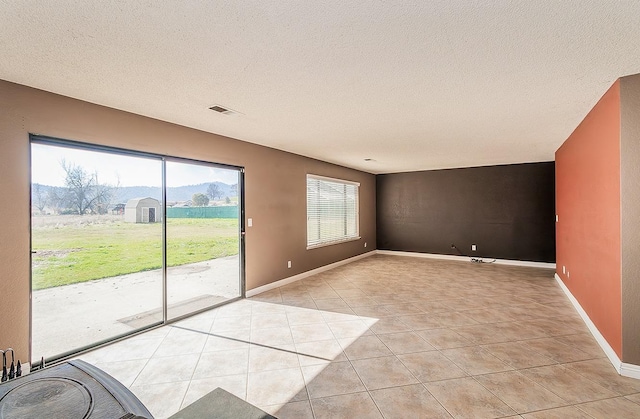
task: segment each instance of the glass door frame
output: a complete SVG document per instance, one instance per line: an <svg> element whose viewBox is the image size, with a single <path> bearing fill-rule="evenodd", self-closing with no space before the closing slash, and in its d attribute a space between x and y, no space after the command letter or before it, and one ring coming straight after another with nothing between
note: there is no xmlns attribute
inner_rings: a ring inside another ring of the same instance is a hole
<svg viewBox="0 0 640 419"><path fill-rule="evenodd" d="M43 360L47 363L60 362L80 354L141 333L176 322L223 305L246 298L245 257L245 194L244 179L245 171L244 167L233 165L132 150L115 147L94 144L36 134L29 134L29 211L29 261L30 265L29 276L29 347L31 367L32 372L40 367L36 364L32 350L33 332L33 243L32 208L32 162L31 144L38 144L105 153L156 160L161 162L162 172L162 205L161 210L162 222L162 320L134 330L97 341L93 343L58 354ZM239 279L239 296L224 301L186 314L169 319L167 315L167 280L166 203L166 165L167 161L196 164L228 170L238 170L238 186L237 184L239 215L238 225Z"/></svg>
<svg viewBox="0 0 640 419"><path fill-rule="evenodd" d="M162 325L173 323L220 306L246 298L245 275L245 235L244 176L245 171L244 167L211 162L200 160L170 156L163 156L162 160L163 180L162 196L163 202L162 211L162 220L163 250L162 254L163 262L162 272L163 276L163 320ZM168 278L167 273L167 230L166 226L167 216L166 194L167 188L166 184L167 176L167 162L171 162L191 164L217 168L228 170L236 170L238 173L238 186L237 184L239 217L238 223L239 255L239 295L214 305L196 310L190 312L186 314L169 318L168 313L168 298L167 294L168 290L167 282Z"/></svg>

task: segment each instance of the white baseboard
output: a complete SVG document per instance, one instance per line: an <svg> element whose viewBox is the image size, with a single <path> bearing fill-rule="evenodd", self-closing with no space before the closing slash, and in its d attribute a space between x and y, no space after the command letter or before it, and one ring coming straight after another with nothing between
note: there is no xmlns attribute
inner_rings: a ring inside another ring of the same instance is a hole
<svg viewBox="0 0 640 419"><path fill-rule="evenodd" d="M246 296L251 297L265 292L297 281L305 278L376 254L438 259L460 261L469 261L469 257L459 256L382 250L375 250L346 259L305 272L246 291ZM613 349L599 331L577 300L556 273L554 276L559 285L570 301L616 370L620 375L632 378L640 379L640 366L621 362L621 361ZM495 263L509 265L534 267L549 268L555 268L555 263L551 263L505 260L496 260Z"/></svg>
<svg viewBox="0 0 640 419"><path fill-rule="evenodd" d="M258 287L246 291L246 297L251 297L265 292L300 280L313 275L338 267L376 254L375 250L362 254L336 262L289 277Z"/></svg>
<svg viewBox="0 0 640 419"><path fill-rule="evenodd" d="M623 363L621 364L620 373L623 377L624 376L637 379L640 379L640 366L633 364Z"/></svg>
<svg viewBox="0 0 640 419"><path fill-rule="evenodd" d="M246 291L246 297L251 297L265 292L297 281L318 273L323 272L353 262L357 260L377 254L399 256L406 256L422 258L428 258L469 262L470 257L450 255L434 254L413 252L378 250L374 250L369 252L314 269L258 287ZM498 264L555 269L556 263L533 262L527 261L507 260L497 259L494 263Z"/></svg>
<svg viewBox="0 0 640 419"><path fill-rule="evenodd" d="M581 306L577 299L573 296L571 292L561 279L557 273L554 276L559 285L570 301L599 345L603 350L610 361L616 370L620 375L632 378L640 379L640 366L634 365L635 364L622 363L617 354L599 331L588 315Z"/></svg>
<svg viewBox="0 0 640 419"><path fill-rule="evenodd" d="M397 251L381 250L376 250L376 254L414 257L423 258L427 258L447 260L469 262L472 257L451 255L436 254L413 252ZM496 264L519 266L555 269L557 265L554 263L537 262L527 261L496 259L494 259ZM480 258L489 261L493 261L493 258Z"/></svg>
<svg viewBox="0 0 640 419"><path fill-rule="evenodd" d="M258 287L246 291L246 297L251 297L276 288L292 283L315 274L322 272L353 262L357 260L377 254L399 256L405 256L448 260L469 262L470 257L450 255L434 254L413 252L378 250L374 250L369 252L340 261L327 265L280 280ZM520 266L555 269L556 264L552 263L536 262L498 259L494 263L498 264Z"/></svg>

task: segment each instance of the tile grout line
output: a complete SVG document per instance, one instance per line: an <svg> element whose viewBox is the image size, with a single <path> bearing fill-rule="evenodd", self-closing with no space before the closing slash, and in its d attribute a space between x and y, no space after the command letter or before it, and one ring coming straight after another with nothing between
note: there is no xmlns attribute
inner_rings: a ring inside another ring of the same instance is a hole
<svg viewBox="0 0 640 419"><path fill-rule="evenodd" d="M183 396L181 400L179 410L183 409L183 405L190 388L191 388L192 381L201 359L204 352L208 338L206 338L203 345L201 350L198 356L198 359L196 363L189 379L187 387ZM217 317L218 313L216 310L215 313L216 313L211 321L211 325L208 330L210 331ZM192 333L194 332L189 332Z"/></svg>
<svg viewBox="0 0 640 419"><path fill-rule="evenodd" d="M166 333L162 338L159 345L158 346L153 352L150 357L146 359L145 365L142 368L138 373L132 382L131 386L128 388L134 387L136 382L140 375L145 369L150 361L166 339L169 334L170 333ZM161 327L166 327L170 328L172 327L168 325L164 325Z"/></svg>
<svg viewBox="0 0 640 419"><path fill-rule="evenodd" d="M547 365L534 366L523 368L518 368L513 364L504 360L499 356L493 353L487 346L505 343L524 343L539 340L548 339L561 344L560 349L570 345L560 338L570 336L575 336L585 334L581 330L568 326L574 333L564 333L558 334L545 330L542 332L544 336L527 337L513 340L511 339L499 342L483 342L475 339L467 345L460 346L452 348L436 348L432 351L426 352L437 352L454 365L460 366L441 352L451 349L466 348L474 347L484 351L511 368L520 375L524 371L545 367L554 367L559 366L569 370L590 382L612 392L617 395L603 398L565 405L578 409L578 404L582 405L598 401L622 398L629 400L636 405L640 403L626 398L629 395L622 394L604 387L578 371L575 371L568 367L569 365L596 360L602 358L587 352L583 352L587 359L580 359L563 362L557 360L555 356L552 358L537 350L529 349L540 355L546 357L554 363ZM420 309L420 313L404 313L401 315L392 315L388 317L400 318L404 316L423 315L432 315L435 313L457 313L465 316L474 321L474 325L468 325L470 327L480 327L499 324L506 324L511 323L515 325L524 325L525 328L527 323L531 322L535 325L536 322L543 322L539 329L545 329L544 324L545 321L551 321L552 317L545 315L557 311L557 316L561 316L562 306L561 308L562 301L556 299L554 293L549 301L541 303L539 298L544 297L545 290L550 289L554 289L546 286L538 287L527 287L527 294L532 296L532 301L527 303L521 301L517 304L510 305L506 304L500 307L516 307L525 306L529 304L534 304L548 307L544 312L531 319L517 318L521 316L516 316L515 318L481 323L465 312L477 310L485 310L485 308L466 308L456 307L453 302L455 300L463 300L463 298L453 298L448 294L442 298L436 299L426 299L433 302L451 300L453 305L448 305L448 310L429 311L422 308L419 301L413 300L406 300L408 304L412 304L416 306ZM391 284L387 282L377 276L368 282L373 285L361 288L366 282L360 275L355 283L350 282L354 289L359 289L368 298L372 298L368 302L375 303L382 301L386 303L377 306L389 306L402 304L402 299L410 298L404 290L409 286L413 286L418 282L413 278L409 282L396 281ZM380 338L385 335L405 332L375 332L368 327L369 331L383 344L386 349L390 351L390 355L383 356L391 356L407 369L411 377L431 394L438 403L441 406L447 411L446 407L427 389L427 383L420 382L417 377L404 363L385 341ZM285 315L289 329L289 333L294 345L295 351L298 355L296 360L300 374L302 375L309 407L314 418L318 415L314 408L307 383L302 372L302 366L298 349L295 341L293 338L292 327L289 314L285 311ZM318 311L324 311L318 308L318 302L328 298L322 298L314 299L309 292L309 287L303 293L309 296L311 304L304 303L303 298L291 304L284 303L283 293L278 287L278 294L281 301L277 304L289 305L295 308L299 303L300 308ZM364 390L373 401L378 410L382 415L382 411L372 394L373 390L369 390L352 363L358 360L353 360L347 357L342 346L339 342L336 333L329 327L334 341L338 342L342 354L344 354L351 368L355 371L356 375L364 387ZM467 325L449 325L440 324L436 328L416 329L410 326L408 333L417 334L422 341L429 343L425 336L417 333L422 331L443 329L452 331L457 334L457 330ZM467 374L467 378L471 377L473 380L503 403L510 407L512 407L498 395L487 388L479 381L479 377L495 374L499 372L490 372L483 374L470 375L464 368L460 368ZM508 296L504 293L497 294L491 290L486 296L482 296L485 305L494 304L500 304L500 300ZM379 293L369 293L376 288L386 288L399 285L403 287L399 294ZM485 286L495 284L500 287L503 284L515 284L515 281L505 281L500 279L493 281L484 279L479 286ZM153 353L146 361L141 371L137 374L132 383L135 383L139 376L153 356L167 339L167 335L163 336L160 344ZM183 403L191 385L198 364L204 352L204 345L199 356L188 386L181 403ZM248 382L250 351L250 348L247 352L247 377L245 389L245 395L248 399ZM353 313L357 312L344 299L341 295L336 292L340 301ZM536 380L532 381L551 393L568 403L565 399L547 388ZM458 288L463 289L465 284L473 284L475 280L465 278L461 283L462 285ZM321 278L322 284L330 287L336 291L324 278ZM410 384L408 384L385 387L385 389L403 387ZM364 321L360 315L344 313L343 314L356 316L360 321ZM328 325L327 317L323 317L323 324ZM254 347L253 342L249 342L249 348ZM433 288L434 293L440 292L437 288ZM341 272L339 278L346 277ZM341 313L340 309L336 309L335 313ZM524 282L527 283L532 283L533 279ZM437 380L436 382L448 381L446 380ZM549 409L542 409L537 411L551 410ZM252 323L250 323L250 330L252 330ZM639 393L630 393L630 395L639 394ZM375 357L362 359L375 359ZM392 300L397 295L398 299ZM333 309L329 309L328 312L332 312ZM414 284L414 285L406 285L407 283ZM373 307L364 305L363 307ZM401 277L402 273L397 275ZM330 363L335 361L331 359ZM310 305L315 307L308 307Z"/></svg>

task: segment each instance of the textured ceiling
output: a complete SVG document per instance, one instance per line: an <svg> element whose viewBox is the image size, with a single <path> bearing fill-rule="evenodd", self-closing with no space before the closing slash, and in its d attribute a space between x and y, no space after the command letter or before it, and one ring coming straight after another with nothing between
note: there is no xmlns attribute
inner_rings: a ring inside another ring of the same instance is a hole
<svg viewBox="0 0 640 419"><path fill-rule="evenodd" d="M640 0L540 0L508 1L486 0L294 1L278 0L196 1L0 0L0 78L80 99L376 173L552 160L556 150L616 78L640 72ZM207 109L216 103L239 112L223 116Z"/></svg>

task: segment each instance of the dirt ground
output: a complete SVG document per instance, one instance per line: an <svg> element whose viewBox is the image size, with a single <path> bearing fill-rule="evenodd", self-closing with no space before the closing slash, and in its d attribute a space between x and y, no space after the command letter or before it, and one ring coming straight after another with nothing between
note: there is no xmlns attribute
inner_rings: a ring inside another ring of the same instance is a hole
<svg viewBox="0 0 640 419"><path fill-rule="evenodd" d="M32 228L59 228L67 226L77 226L103 224L111 224L125 221L124 220L124 215L116 215L107 214L103 215L36 215L32 216Z"/></svg>

